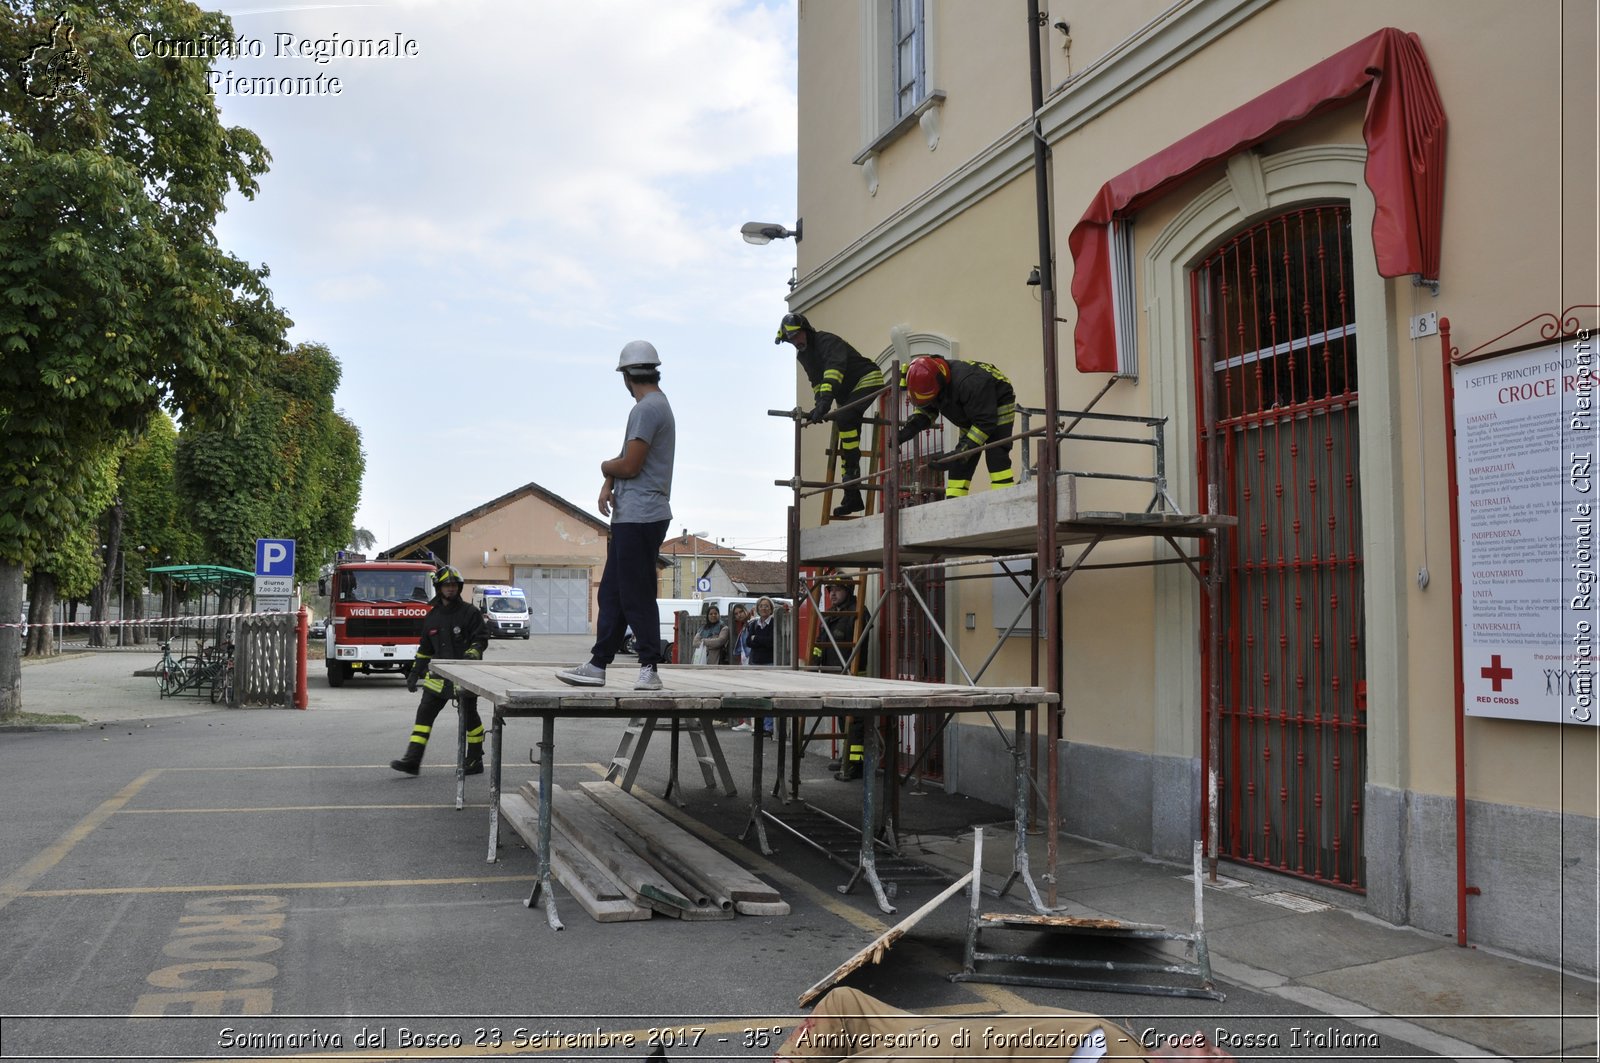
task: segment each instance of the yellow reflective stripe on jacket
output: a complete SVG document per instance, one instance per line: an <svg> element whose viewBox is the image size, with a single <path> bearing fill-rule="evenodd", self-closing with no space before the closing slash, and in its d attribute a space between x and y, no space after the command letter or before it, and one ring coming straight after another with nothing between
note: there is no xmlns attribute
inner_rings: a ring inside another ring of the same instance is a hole
<svg viewBox="0 0 1600 1063"><path fill-rule="evenodd" d="M844 375L842 369L826 369L823 374L824 381L831 383L842 383Z"/></svg>
<svg viewBox="0 0 1600 1063"><path fill-rule="evenodd" d="M854 390L859 391L869 389L875 389L882 386L885 382L881 369L875 369L862 376L855 386Z"/></svg>
<svg viewBox="0 0 1600 1063"><path fill-rule="evenodd" d="M1010 426L1014 420L1015 408L1014 404L1003 404L998 409L998 423L1002 426Z"/></svg>
<svg viewBox="0 0 1600 1063"><path fill-rule="evenodd" d="M988 441L988 434L975 425L966 430L965 438L969 439L976 445L982 445Z"/></svg>
<svg viewBox="0 0 1600 1063"><path fill-rule="evenodd" d="M990 363L978 361L970 361L969 364L979 367L986 371L999 380L1010 384L1010 382L1003 372Z"/></svg>
<svg viewBox="0 0 1600 1063"><path fill-rule="evenodd" d="M442 678L430 675L421 683L425 688L436 693L441 693L444 689L446 681Z"/></svg>

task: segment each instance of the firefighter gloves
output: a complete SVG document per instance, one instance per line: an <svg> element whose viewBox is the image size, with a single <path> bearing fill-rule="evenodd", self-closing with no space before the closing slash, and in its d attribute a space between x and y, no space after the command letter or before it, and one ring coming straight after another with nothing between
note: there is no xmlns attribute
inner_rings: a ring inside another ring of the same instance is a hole
<svg viewBox="0 0 1600 1063"><path fill-rule="evenodd" d="M816 405L810 412L807 418L807 423L813 425L821 423L827 416L832 406L832 397L824 396L818 400Z"/></svg>

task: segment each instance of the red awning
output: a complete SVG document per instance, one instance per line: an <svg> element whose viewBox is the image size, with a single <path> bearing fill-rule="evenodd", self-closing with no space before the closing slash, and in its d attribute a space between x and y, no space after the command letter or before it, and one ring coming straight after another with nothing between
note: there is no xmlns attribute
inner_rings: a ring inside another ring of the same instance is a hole
<svg viewBox="0 0 1600 1063"><path fill-rule="evenodd" d="M1388 27L1352 45L1201 128L1106 183L1067 239L1075 265L1071 292L1080 314L1075 330L1076 365L1081 372L1115 372L1116 358L1109 224L1115 216L1125 216L1200 171L1354 97L1371 86L1362 134L1368 151L1364 177L1377 202L1372 232L1379 272L1388 277L1416 274L1435 280L1439 275L1445 115L1427 60L1415 35Z"/></svg>

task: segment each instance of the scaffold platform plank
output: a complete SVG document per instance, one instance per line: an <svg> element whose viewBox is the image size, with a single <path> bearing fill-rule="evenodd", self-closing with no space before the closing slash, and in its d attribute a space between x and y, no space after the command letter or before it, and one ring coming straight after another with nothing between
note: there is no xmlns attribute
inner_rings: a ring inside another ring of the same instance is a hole
<svg viewBox="0 0 1600 1063"><path fill-rule="evenodd" d="M1032 480L1017 486L903 508L898 512L901 559L972 554L1004 555L1032 551L1037 544L1039 480ZM1197 538L1237 523L1236 517L1163 512L1078 511L1070 476L1062 476L1057 496L1058 540L1064 546L1102 540L1161 537ZM830 565L881 564L884 548L882 515L876 515L800 529L799 556L803 564Z"/></svg>

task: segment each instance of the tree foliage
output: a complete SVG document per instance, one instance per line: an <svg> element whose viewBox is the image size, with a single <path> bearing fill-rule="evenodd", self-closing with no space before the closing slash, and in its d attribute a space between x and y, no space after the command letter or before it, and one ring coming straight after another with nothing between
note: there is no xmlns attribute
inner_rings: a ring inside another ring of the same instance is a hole
<svg viewBox="0 0 1600 1063"><path fill-rule="evenodd" d="M129 585L143 583L147 567L169 563L196 563L203 557L201 542L178 491L175 468L178 433L175 423L163 410L152 415L144 432L123 454L119 487L123 508L126 575Z"/></svg>
<svg viewBox="0 0 1600 1063"><path fill-rule="evenodd" d="M180 41L232 36L231 20L179 0L114 0L93 4L0 2L0 225L0 585L0 606L20 591L21 566L44 546L98 516L87 491L90 465L104 459L108 440L138 430L161 404L182 412L185 425L221 424L246 391L253 367L280 344L287 325L265 286L266 273L219 249L212 230L230 189L252 197L269 155L249 130L223 127L206 85L205 60L141 58L128 46L131 26ZM16 711L18 701L10 629L0 629L0 712ZM53 67L61 77L53 84L24 68L51 42L71 61Z"/></svg>
<svg viewBox="0 0 1600 1063"><path fill-rule="evenodd" d="M318 568L350 540L364 465L358 429L333 407L332 395L340 380L340 365L324 345L305 343L263 365L256 396L235 430L186 429L179 435L176 466L181 493L193 506L193 522L214 562L251 568L258 537L295 538L298 576L303 581L315 580Z"/></svg>

